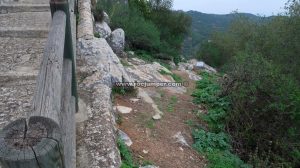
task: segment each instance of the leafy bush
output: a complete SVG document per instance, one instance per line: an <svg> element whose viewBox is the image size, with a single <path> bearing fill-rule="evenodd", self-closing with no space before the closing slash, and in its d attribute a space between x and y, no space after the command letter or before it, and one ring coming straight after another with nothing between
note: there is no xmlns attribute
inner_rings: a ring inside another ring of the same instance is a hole
<svg viewBox="0 0 300 168"><path fill-rule="evenodd" d="M224 57L224 55L222 55L220 50L214 43L210 42L207 42L201 45L201 49L198 51L197 56L196 54L197 59L205 61L208 64L214 67L220 67L225 64L226 60L227 61Z"/></svg>
<svg viewBox="0 0 300 168"><path fill-rule="evenodd" d="M209 161L209 167L216 168L224 168L249 167L249 165L245 164L238 156L231 153L231 141L229 135L225 133L225 121L229 108L229 102L228 98L221 95L223 89L220 87L220 83L218 83L218 76L206 73L202 74L203 79L197 82L196 89L192 95L194 98L194 102L199 104L203 104L207 106L208 110L208 114L201 114L200 118L207 122L209 127L209 131L205 131L200 127L193 131L193 135L195 142L193 146L199 152L206 155Z"/></svg>
<svg viewBox="0 0 300 168"><path fill-rule="evenodd" d="M203 152L211 152L215 150L219 150L223 151L226 150L230 150L230 146L229 142L230 142L228 135L227 135L223 132L215 134L217 133L206 132L203 130L196 130L193 132L193 136L195 140L195 144L193 145L198 151Z"/></svg>
<svg viewBox="0 0 300 168"><path fill-rule="evenodd" d="M267 166L276 167L283 167L281 165L293 165L293 167L299 167L299 155L296 154L299 149L299 139L300 125L299 121L300 117L300 89L295 80L287 75L281 74L279 69L261 56L245 53L240 53L232 60L232 64L227 68L229 77L223 84L224 93L229 97L231 104L231 112L227 114L226 121L226 129L231 135L234 140L233 144L236 151L244 160L249 161L255 154L258 161L268 163Z"/></svg>
<svg viewBox="0 0 300 168"><path fill-rule="evenodd" d="M151 57L158 59L173 60L177 64L181 60L181 56L179 54L181 49L181 45L184 39L184 34L188 31L190 23L190 19L182 12L171 11L172 2L168 0L156 1L152 1L129 0L129 5L128 5L117 0L98 0L97 5L92 9L97 22L103 20L103 11L107 12L111 19L110 25L113 29L118 28L123 28L126 33L127 48L134 50L144 50L148 52Z"/></svg>

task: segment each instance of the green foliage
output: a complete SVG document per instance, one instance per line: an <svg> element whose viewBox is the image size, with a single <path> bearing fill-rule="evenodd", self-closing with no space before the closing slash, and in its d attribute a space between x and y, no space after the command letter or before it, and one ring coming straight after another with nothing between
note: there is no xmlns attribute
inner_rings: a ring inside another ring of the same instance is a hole
<svg viewBox="0 0 300 168"><path fill-rule="evenodd" d="M152 118L146 121L146 127L150 129L154 129L155 127L155 122Z"/></svg>
<svg viewBox="0 0 300 168"><path fill-rule="evenodd" d="M120 153L122 159L122 163L121 168L137 168L137 167L134 163L131 152L129 150L124 142L120 139L119 138L117 142Z"/></svg>
<svg viewBox="0 0 300 168"><path fill-rule="evenodd" d="M167 107L167 111L170 112L174 112L174 108L178 100L179 99L175 96L172 96L169 103Z"/></svg>
<svg viewBox="0 0 300 168"><path fill-rule="evenodd" d="M172 78L176 81L174 82L183 82L183 80L179 75L173 73L172 75L171 73Z"/></svg>
<svg viewBox="0 0 300 168"><path fill-rule="evenodd" d="M93 11L96 20L103 20L103 10L107 12L111 19L111 28L123 28L126 33L127 48L131 48L133 50L145 50L150 57L157 59L173 60L177 64L181 59L179 54L184 35L189 29L190 19L182 12L171 11L172 1L168 0L155 1L155 0L148 1L144 0L129 0L129 5L123 3L116 0L99 0Z"/></svg>
<svg viewBox="0 0 300 168"><path fill-rule="evenodd" d="M94 36L97 38L101 38L101 35L98 33L94 33Z"/></svg>
<svg viewBox="0 0 300 168"><path fill-rule="evenodd" d="M227 134L223 133L224 132L217 133L207 132L203 130L194 130L193 135L195 140L195 144L193 146L197 151L206 155L209 161L209 166L207 167L216 168L227 168L248 167L250 168L251 166L246 164L237 156L231 153L230 150L231 150L230 139Z"/></svg>
<svg viewBox="0 0 300 168"><path fill-rule="evenodd" d="M300 111L300 103L299 99L300 93L300 89L295 80L287 75L282 75L279 69L260 55L256 55L244 53L239 53L231 62L233 63L228 66L228 75L231 77L224 81L223 86L224 93L229 97L232 106L231 111L226 118L227 130L235 140L234 145L243 144L239 146L239 155L249 161L252 156L248 153L256 153L258 159L262 162L268 161L268 166L277 166L287 163L296 167L299 166L299 161L295 159L290 149L294 149L299 150L299 146L295 145L300 143L299 136L300 125L299 121Z"/></svg>
<svg viewBox="0 0 300 168"><path fill-rule="evenodd" d="M228 30L230 26L230 23L235 19L237 14L235 13L223 15L209 14L199 12L195 11L188 11L186 14L192 18L192 22L189 34L187 36L184 42L183 49L183 55L188 58L193 57L196 55L198 55L197 52L200 49L206 49L205 43L206 44L208 40L212 40L211 35L215 32L224 32ZM258 21L261 17L253 15L252 14L242 13L243 16L248 17L252 20L254 21Z"/></svg>
<svg viewBox="0 0 300 168"><path fill-rule="evenodd" d="M136 94L136 90L132 87L113 87L112 90L112 94L114 95L118 94L123 95L134 95Z"/></svg>
<svg viewBox="0 0 300 168"><path fill-rule="evenodd" d="M161 61L159 63L166 68L171 71L172 69L171 65L167 63L165 63Z"/></svg>
<svg viewBox="0 0 300 168"><path fill-rule="evenodd" d="M214 67L219 67L223 65L227 61L221 55L221 53L218 47L216 47L214 43L208 42L206 43L204 43L201 47L202 49L196 54L197 59L205 61L208 64Z"/></svg>
<svg viewBox="0 0 300 168"><path fill-rule="evenodd" d="M216 168L224 168L249 167L249 165L244 164L244 162L237 156L231 153L231 141L229 135L225 133L225 121L229 108L229 102L228 98L221 95L222 88L218 82L218 76L206 73L202 74L203 79L197 82L196 89L192 95L194 98L194 102L200 104L205 104L208 109L208 113L203 115L201 113L200 118L207 122L209 127L210 131L206 131L200 127L193 131L193 135L195 142L193 146L197 151L206 155L209 161L209 167Z"/></svg>
<svg viewBox="0 0 300 168"><path fill-rule="evenodd" d="M169 73L163 70L160 70L159 73L163 75L168 75L172 77L175 81L176 82L183 82L183 79L178 75L173 73Z"/></svg>
<svg viewBox="0 0 300 168"><path fill-rule="evenodd" d="M240 14L236 14L230 25L228 30L224 32L216 32L211 37L211 44L204 43L204 47L201 47L198 53L198 57L210 62L211 65L215 65L221 67L229 61L233 57L242 51L244 51L261 55L268 60L279 66L284 73L293 75L300 82L300 61L299 56L300 50L300 46L298 42L300 39L300 16L297 12L299 4L299 0L291 1L291 5L286 7L288 8L286 15L282 15L266 18L255 19L255 20Z"/></svg>
<svg viewBox="0 0 300 168"><path fill-rule="evenodd" d="M136 53L137 57L147 62L153 62L155 60L151 53L144 50L138 50L134 53Z"/></svg>
<svg viewBox="0 0 300 168"><path fill-rule="evenodd" d="M193 136L195 140L195 144L193 145L198 151L203 152L209 152L209 153L215 150L220 150L222 151L226 150L230 150L230 147L229 143L230 141L228 135L222 132L217 134L216 133L206 132L203 130L196 130L193 132Z"/></svg>
<svg viewBox="0 0 300 168"><path fill-rule="evenodd" d="M197 89L193 95L196 103L205 103L209 109L207 114L200 116L208 123L210 131L217 134L225 131L229 134L232 140L232 149L240 158L256 167L299 167L300 121L300 89L299 85L300 77L300 61L299 56L300 50L300 46L298 42L300 39L300 0L293 0L288 3L286 15L273 17L255 21L241 16L237 17L232 23L229 30L224 33L215 33L210 44L206 44L208 48L204 50L201 56L216 65L222 66L226 74L222 80L218 79L213 82L207 78L197 84ZM208 54L210 58L205 58L204 54ZM221 87L213 83L221 83Z"/></svg>

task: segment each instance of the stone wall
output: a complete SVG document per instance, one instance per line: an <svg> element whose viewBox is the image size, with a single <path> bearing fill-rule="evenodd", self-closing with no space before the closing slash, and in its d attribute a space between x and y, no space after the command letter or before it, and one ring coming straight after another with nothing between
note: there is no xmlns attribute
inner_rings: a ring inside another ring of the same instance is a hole
<svg viewBox="0 0 300 168"><path fill-rule="evenodd" d="M77 42L77 72L79 95L80 100L79 107L79 112L76 117L77 117L77 168L119 168L121 164L121 157L116 143L118 138L114 114L112 107L111 95L113 82L130 81L119 59L104 38L94 38L94 25L91 10L91 0L79 0L79 7L80 19L78 27Z"/></svg>

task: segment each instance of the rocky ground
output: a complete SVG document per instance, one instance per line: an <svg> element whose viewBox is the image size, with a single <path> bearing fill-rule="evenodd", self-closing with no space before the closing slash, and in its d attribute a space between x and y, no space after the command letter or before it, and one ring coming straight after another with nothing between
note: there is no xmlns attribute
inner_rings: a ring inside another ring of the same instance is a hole
<svg viewBox="0 0 300 168"><path fill-rule="evenodd" d="M180 90L186 90L178 93L178 88L138 88L136 92L123 95L118 93L113 100L118 116L118 127L121 132L121 136L129 147L133 153L135 161L140 165L149 164L162 168L181 168L185 167L194 168L201 168L206 166L206 159L198 154L192 147L193 141L191 129L188 123L200 123L194 112L200 108L198 106L193 104L191 94L195 86L195 80L201 79L199 76L195 79L196 74L185 65L192 65L190 64L182 65L181 63L179 70L174 70L170 73L174 73L180 76L184 81L189 83L189 86L184 89L179 89ZM127 70L131 69L133 74L140 73L142 70L145 74L139 76L152 76L152 80L160 82L167 81L172 82L167 75L152 75L159 71L152 69L151 73L145 73L149 69L135 69L140 64L136 60L131 64L139 64L126 67ZM152 107L154 103L161 112L161 119L154 119L153 117L156 113L156 109ZM141 91L147 94L153 101L153 103L145 101L143 97L139 96ZM146 64L143 66L156 67L150 64ZM143 81L146 81L145 77Z"/></svg>
<svg viewBox="0 0 300 168"><path fill-rule="evenodd" d="M9 0L1 0L0 3L0 77L0 130L8 123L20 117L26 117L31 110L31 100L35 89L36 77L38 73L40 62L45 44L48 31L51 21L51 15L48 1L39 1L37 6L36 1L32 0L23 0L19 1Z"/></svg>

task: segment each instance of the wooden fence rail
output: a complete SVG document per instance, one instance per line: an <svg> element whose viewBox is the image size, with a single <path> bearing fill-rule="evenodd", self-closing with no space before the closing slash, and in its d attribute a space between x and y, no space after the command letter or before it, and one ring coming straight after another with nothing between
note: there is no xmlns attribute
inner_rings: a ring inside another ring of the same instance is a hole
<svg viewBox="0 0 300 168"><path fill-rule="evenodd" d="M52 21L47 42L45 47L39 74L37 80L37 85L32 106L33 111L27 119L23 118L8 124L0 133L0 167L5 168L76 168L76 146L75 113L77 109L77 88L75 70L75 42L76 24L74 11L75 2L72 0L69 2L66 0L51 0L50 4L52 16Z"/></svg>

